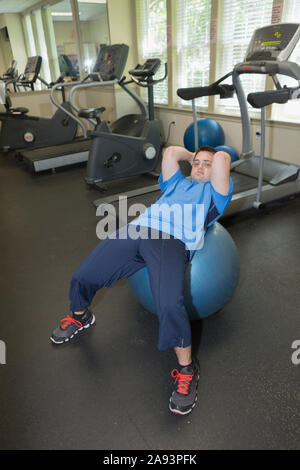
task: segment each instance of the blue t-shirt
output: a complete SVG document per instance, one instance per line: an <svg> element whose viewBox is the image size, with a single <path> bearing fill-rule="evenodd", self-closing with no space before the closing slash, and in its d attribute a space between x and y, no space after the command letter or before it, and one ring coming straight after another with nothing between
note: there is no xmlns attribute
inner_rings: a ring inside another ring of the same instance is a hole
<svg viewBox="0 0 300 470"><path fill-rule="evenodd" d="M201 183L188 179L182 175L180 169L165 182L160 174L158 181L161 188L162 194L158 200L148 208L136 219L131 222L131 224L149 227L171 235L183 241L188 249L192 252L203 247L203 243L204 235L208 227L212 224L222 215L230 201L232 196L233 186L232 180L230 177L230 187L227 195L222 195L217 193L210 182Z"/></svg>

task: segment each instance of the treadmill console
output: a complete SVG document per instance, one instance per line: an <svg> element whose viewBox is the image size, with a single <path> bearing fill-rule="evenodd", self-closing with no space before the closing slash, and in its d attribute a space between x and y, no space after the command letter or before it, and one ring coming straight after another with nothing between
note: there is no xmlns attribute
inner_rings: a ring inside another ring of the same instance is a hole
<svg viewBox="0 0 300 470"><path fill-rule="evenodd" d="M300 23L280 23L259 28L254 32L246 53L245 62L269 60L270 61L287 61L300 37Z"/></svg>
<svg viewBox="0 0 300 470"><path fill-rule="evenodd" d="M29 57L27 61L24 73L19 76L17 80L18 84L22 84L22 82L29 83L27 82L31 83L35 82L39 74L41 67L42 61L42 57L40 56L32 56L34 57Z"/></svg>

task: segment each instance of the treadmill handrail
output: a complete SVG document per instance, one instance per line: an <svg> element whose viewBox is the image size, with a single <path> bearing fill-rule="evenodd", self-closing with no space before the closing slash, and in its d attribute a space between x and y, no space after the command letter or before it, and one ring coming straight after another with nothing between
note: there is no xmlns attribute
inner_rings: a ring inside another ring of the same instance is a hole
<svg viewBox="0 0 300 470"><path fill-rule="evenodd" d="M283 75L288 76L297 80L300 80L300 67L297 63L289 61L284 61L280 62L269 60L260 60L256 61L242 62L235 65L233 70L235 74L249 74L253 73L258 74L272 75L279 74Z"/></svg>
<svg viewBox="0 0 300 470"><path fill-rule="evenodd" d="M218 85L228 77L232 76L232 71L223 76L215 82L207 86L203 87L199 87L181 88L177 89L177 95L184 100L192 100L204 96L219 94L223 94L227 92L234 92L234 88L233 85Z"/></svg>
<svg viewBox="0 0 300 470"><path fill-rule="evenodd" d="M184 100L189 101L201 97L205 96L218 95L222 98L230 98L233 96L235 89L233 85L226 84L218 85L213 84L205 87L180 88L177 91L177 95Z"/></svg>
<svg viewBox="0 0 300 470"><path fill-rule="evenodd" d="M266 91L249 93L247 99L251 106L255 108L261 108L274 103L283 104L290 100L295 92L300 91L300 88L289 88L285 87L277 90L270 90ZM298 96L300 99L300 92Z"/></svg>
<svg viewBox="0 0 300 470"><path fill-rule="evenodd" d="M299 64L294 62L288 61L284 62L280 62L279 64L278 71L279 74L288 76L295 79L299 81L300 79L300 68Z"/></svg>

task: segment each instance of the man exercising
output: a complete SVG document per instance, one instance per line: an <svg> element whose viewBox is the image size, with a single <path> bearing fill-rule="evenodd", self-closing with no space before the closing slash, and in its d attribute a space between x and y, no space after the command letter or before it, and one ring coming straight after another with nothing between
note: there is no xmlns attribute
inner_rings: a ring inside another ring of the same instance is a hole
<svg viewBox="0 0 300 470"><path fill-rule="evenodd" d="M178 362L178 369L172 370L172 375L175 379L175 386L169 402L169 408L174 413L184 415L192 411L197 397L197 383L199 379L199 365L196 357L192 358L191 330L190 321L183 302L183 285L185 269L193 251L200 248L202 239L208 227L220 217L231 200L233 187L230 175L230 156L225 152L218 152L213 148L208 146L202 147L193 153L181 147L171 146L165 150L162 161L162 169L159 179L162 195L155 203L136 219L101 242L83 262L72 277L69 294L71 315L61 320L61 325L52 333L51 341L56 344L61 344L70 340L76 334L94 324L95 318L89 307L96 292L101 288L110 286L119 279L129 276L146 265L148 270L151 288L159 321L158 350L174 349ZM181 224L165 220L151 210L155 207L162 207L163 204L181 209L187 209L188 217L181 217ZM191 179L184 178L180 170L179 161L188 161L191 165ZM184 231L186 224L193 228L195 239L190 243L191 230ZM196 207L201 206L203 217L197 217ZM141 236L131 236L132 232Z"/></svg>

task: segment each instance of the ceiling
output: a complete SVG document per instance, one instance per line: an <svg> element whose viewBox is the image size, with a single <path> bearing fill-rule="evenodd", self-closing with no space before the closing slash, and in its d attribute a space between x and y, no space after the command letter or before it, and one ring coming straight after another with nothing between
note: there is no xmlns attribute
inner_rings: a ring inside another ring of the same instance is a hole
<svg viewBox="0 0 300 470"><path fill-rule="evenodd" d="M0 13L18 13L30 7L38 2L38 0L8 0L10 1L4 0L0 0Z"/></svg>
<svg viewBox="0 0 300 470"><path fill-rule="evenodd" d="M87 21L90 19L96 19L106 13L106 0L78 0L78 3L81 21ZM39 0L0 0L0 13L19 13L27 9L40 2ZM70 0L64 0L56 4L51 7L52 12L71 12ZM57 16L53 16L54 21L72 21L72 17Z"/></svg>

